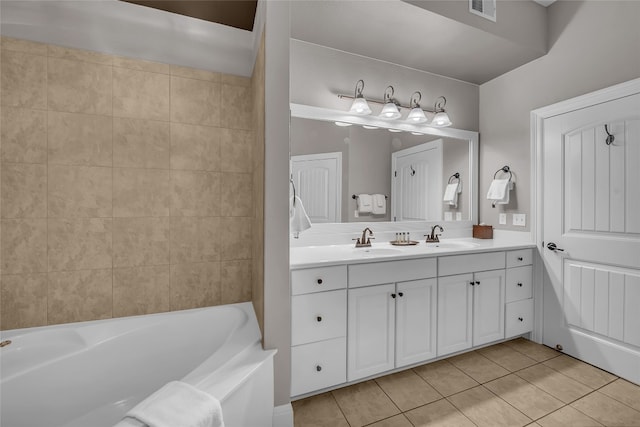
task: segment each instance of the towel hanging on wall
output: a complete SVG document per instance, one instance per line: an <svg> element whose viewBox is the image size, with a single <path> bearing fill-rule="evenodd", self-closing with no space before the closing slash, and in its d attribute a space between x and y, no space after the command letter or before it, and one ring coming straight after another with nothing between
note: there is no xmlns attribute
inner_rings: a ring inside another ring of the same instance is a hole
<svg viewBox="0 0 640 427"><path fill-rule="evenodd" d="M356 199L357 203L358 212L362 214L363 213L371 213L373 209L373 199L371 195L369 194L359 194Z"/></svg>
<svg viewBox="0 0 640 427"><path fill-rule="evenodd" d="M372 195L372 213L375 215L385 215L386 213L386 196L382 194L376 194Z"/></svg>

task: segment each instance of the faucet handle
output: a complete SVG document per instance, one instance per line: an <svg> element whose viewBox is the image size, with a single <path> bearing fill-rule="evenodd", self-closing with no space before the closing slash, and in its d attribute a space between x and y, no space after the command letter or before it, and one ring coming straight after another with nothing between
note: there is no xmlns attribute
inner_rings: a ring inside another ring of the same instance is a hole
<svg viewBox="0 0 640 427"><path fill-rule="evenodd" d="M360 238L353 238L352 240L356 241L357 245L358 244L362 243L360 242Z"/></svg>

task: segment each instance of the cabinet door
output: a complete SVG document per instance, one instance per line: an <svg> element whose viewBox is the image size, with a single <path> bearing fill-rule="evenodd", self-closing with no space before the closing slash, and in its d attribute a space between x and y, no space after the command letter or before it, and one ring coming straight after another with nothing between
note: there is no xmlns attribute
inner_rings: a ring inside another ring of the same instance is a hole
<svg viewBox="0 0 640 427"><path fill-rule="evenodd" d="M437 293L438 307L438 338L437 355L440 356L467 349L472 346L472 312L473 298L472 273L438 278L438 289Z"/></svg>
<svg viewBox="0 0 640 427"><path fill-rule="evenodd" d="M474 280L475 284L474 289L473 332L473 345L476 346L498 340L504 339L505 281L505 274L504 270L496 270L474 274Z"/></svg>
<svg viewBox="0 0 640 427"><path fill-rule="evenodd" d="M395 302L397 297L395 291L395 283L348 290L348 382L394 368L394 360Z"/></svg>
<svg viewBox="0 0 640 427"><path fill-rule="evenodd" d="M396 314L396 343L395 364L396 368L430 359L436 357L436 311L437 279L424 279L414 281L397 283Z"/></svg>

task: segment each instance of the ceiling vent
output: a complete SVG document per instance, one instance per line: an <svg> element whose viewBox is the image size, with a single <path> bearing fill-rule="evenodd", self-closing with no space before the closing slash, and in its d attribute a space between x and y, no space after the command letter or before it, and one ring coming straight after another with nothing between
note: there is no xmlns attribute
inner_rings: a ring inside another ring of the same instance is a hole
<svg viewBox="0 0 640 427"><path fill-rule="evenodd" d="M494 22L496 22L496 0L469 0L469 11L474 14L481 16Z"/></svg>

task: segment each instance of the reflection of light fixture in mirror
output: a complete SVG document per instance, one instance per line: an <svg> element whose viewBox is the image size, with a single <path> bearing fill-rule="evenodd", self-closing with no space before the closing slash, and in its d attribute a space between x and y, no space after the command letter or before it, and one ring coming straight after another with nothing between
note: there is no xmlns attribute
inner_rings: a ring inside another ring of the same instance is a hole
<svg viewBox="0 0 640 427"><path fill-rule="evenodd" d="M361 126L365 129L373 130L374 129L378 129L378 127L377 126L363 125Z"/></svg>
<svg viewBox="0 0 640 427"><path fill-rule="evenodd" d="M362 93L364 86L364 80L358 80L355 90L354 100L350 109L350 113L361 115L367 115L372 112L367 102Z"/></svg>
<svg viewBox="0 0 640 427"><path fill-rule="evenodd" d="M335 121L337 122L333 122L338 126L343 127L347 127L352 125L351 123L343 122Z"/></svg>
<svg viewBox="0 0 640 427"><path fill-rule="evenodd" d="M421 136L425 135L424 133L418 132L411 132L412 135Z"/></svg>
<svg viewBox="0 0 640 427"><path fill-rule="evenodd" d="M388 86L385 91L384 96L384 105L379 117L385 119L390 120L399 118L401 115L396 104L395 100L393 99L394 89L392 86Z"/></svg>
<svg viewBox="0 0 640 427"><path fill-rule="evenodd" d="M419 103L421 99L421 94L418 90L412 94L410 102L410 106L411 110L407 117L407 121L411 123L424 123L428 120L426 116L420 106Z"/></svg>
<svg viewBox="0 0 640 427"><path fill-rule="evenodd" d="M444 96L440 96L436 101L434 108L435 114L432 121L432 126L437 127L446 127L451 125L452 123L449 117L444 108L446 104L446 99Z"/></svg>
<svg viewBox="0 0 640 427"><path fill-rule="evenodd" d="M403 131L401 130L395 129L389 128L388 131L394 133L399 133Z"/></svg>

